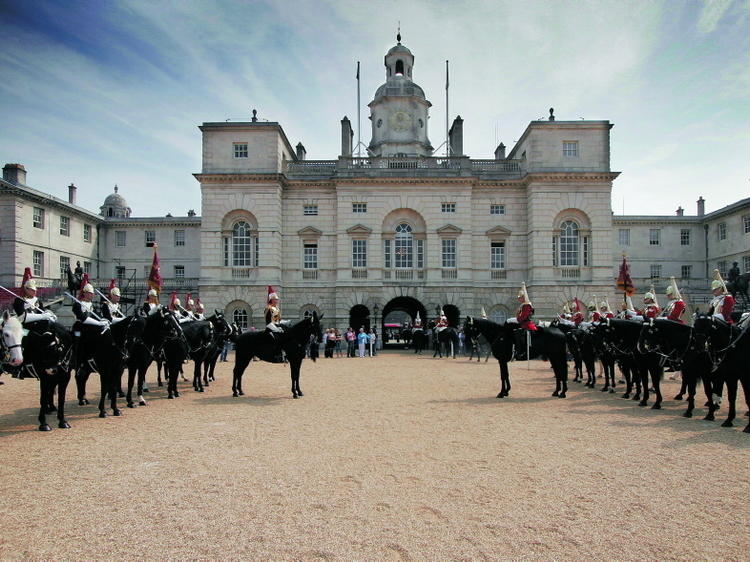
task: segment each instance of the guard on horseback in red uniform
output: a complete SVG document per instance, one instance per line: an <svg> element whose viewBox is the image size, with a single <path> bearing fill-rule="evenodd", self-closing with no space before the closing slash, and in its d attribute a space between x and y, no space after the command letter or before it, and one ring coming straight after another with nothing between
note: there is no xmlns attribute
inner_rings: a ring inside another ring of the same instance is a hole
<svg viewBox="0 0 750 562"><path fill-rule="evenodd" d="M674 321L684 324L684 322L681 317L685 310L685 303L681 296L674 277L670 277L670 284L666 289L665 293L669 301L662 312L662 316Z"/></svg>
<svg viewBox="0 0 750 562"><path fill-rule="evenodd" d="M600 320L604 320L614 318L614 314L611 310L607 298L606 300L600 302L599 308Z"/></svg>
<svg viewBox="0 0 750 562"><path fill-rule="evenodd" d="M534 309L531 302L524 281L517 297L520 304L515 317L507 320L508 324L518 324L519 328L514 331L514 335L516 347L515 354L515 358L519 360L526 360L527 355L526 351L530 344L530 333L537 331L537 328L532 319Z"/></svg>
<svg viewBox="0 0 750 562"><path fill-rule="evenodd" d="M278 341L282 338L285 332L285 326L282 320L280 306L280 302L279 295L274 291L272 286L268 286L268 290L267 303L264 314L266 323L266 332L270 335L273 340Z"/></svg>
<svg viewBox="0 0 750 562"><path fill-rule="evenodd" d="M711 285L712 292L714 296L709 306L708 314L723 320L732 325L734 322L731 316L735 305L735 299L729 292L726 285L723 280L719 269L714 269L714 279Z"/></svg>
<svg viewBox="0 0 750 562"><path fill-rule="evenodd" d="M25 268L21 288L21 295L14 300L13 304L13 308L18 318L26 329L39 333L47 331L50 322L54 322L58 319L53 312L45 309L43 304L37 296L37 286L29 267Z"/></svg>
<svg viewBox="0 0 750 562"><path fill-rule="evenodd" d="M101 307L100 309L102 318L108 321L112 324L115 324L125 319L126 315L121 311L119 302L121 297L120 289L116 285L116 280L112 278L109 288L109 297L101 303Z"/></svg>
<svg viewBox="0 0 750 562"><path fill-rule="evenodd" d="M644 306L643 315L645 319L651 319L659 317L661 313L661 309L656 299L656 295L653 285L650 290L644 296Z"/></svg>

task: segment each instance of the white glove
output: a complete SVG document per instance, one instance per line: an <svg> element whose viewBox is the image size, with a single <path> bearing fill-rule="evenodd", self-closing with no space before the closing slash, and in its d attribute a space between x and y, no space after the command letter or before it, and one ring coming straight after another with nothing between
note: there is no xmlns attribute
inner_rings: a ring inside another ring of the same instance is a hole
<svg viewBox="0 0 750 562"><path fill-rule="evenodd" d="M55 322L57 321L57 316L51 311L45 311L44 313L48 318L50 321Z"/></svg>

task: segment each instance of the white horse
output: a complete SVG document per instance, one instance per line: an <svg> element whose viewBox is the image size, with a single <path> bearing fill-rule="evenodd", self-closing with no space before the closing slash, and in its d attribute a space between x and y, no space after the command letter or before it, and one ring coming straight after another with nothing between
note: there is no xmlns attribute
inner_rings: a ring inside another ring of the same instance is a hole
<svg viewBox="0 0 750 562"><path fill-rule="evenodd" d="M1 325L2 333L2 350L6 356L5 362L12 366L20 366L23 362L23 356L21 346L23 335L23 328L21 323L15 315L11 315L6 309L3 314Z"/></svg>

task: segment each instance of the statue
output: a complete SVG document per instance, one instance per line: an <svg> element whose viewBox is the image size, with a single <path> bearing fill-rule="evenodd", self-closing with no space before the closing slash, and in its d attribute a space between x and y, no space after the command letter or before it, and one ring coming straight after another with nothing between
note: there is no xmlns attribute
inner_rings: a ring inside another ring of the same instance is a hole
<svg viewBox="0 0 750 562"><path fill-rule="evenodd" d="M67 283L68 289L71 294L76 294L80 289L83 276L83 269L81 266L80 261L77 261L76 264L75 272L71 271L70 266L68 266L67 272Z"/></svg>

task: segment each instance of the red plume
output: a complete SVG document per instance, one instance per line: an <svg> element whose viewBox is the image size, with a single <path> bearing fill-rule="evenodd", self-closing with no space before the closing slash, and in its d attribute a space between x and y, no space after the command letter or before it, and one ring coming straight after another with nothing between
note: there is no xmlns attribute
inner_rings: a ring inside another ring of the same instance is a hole
<svg viewBox="0 0 750 562"><path fill-rule="evenodd" d="M109 285L109 290L111 293L111 290L117 287L116 279L114 278L112 278Z"/></svg>
<svg viewBox="0 0 750 562"><path fill-rule="evenodd" d="M26 267L24 270L23 278L22 280L21 287L24 287L26 283L28 280L33 278L32 272L30 267Z"/></svg>
<svg viewBox="0 0 750 562"><path fill-rule="evenodd" d="M175 302L177 299L177 293L178 292L174 291L171 293L170 300L170 309L174 310L176 309Z"/></svg>
<svg viewBox="0 0 750 562"><path fill-rule="evenodd" d="M84 273L82 277L82 278L79 291L78 298L81 299L83 295L83 289L87 283L88 285L89 283L89 275L88 273Z"/></svg>

